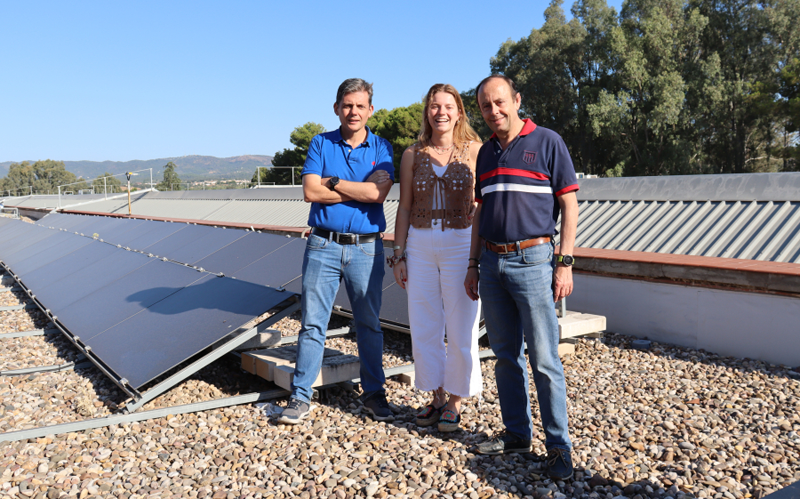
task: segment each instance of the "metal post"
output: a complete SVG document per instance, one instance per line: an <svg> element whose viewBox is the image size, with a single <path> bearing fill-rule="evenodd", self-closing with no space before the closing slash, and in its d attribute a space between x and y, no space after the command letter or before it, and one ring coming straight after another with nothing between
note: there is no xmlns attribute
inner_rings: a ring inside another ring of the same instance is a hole
<svg viewBox="0 0 800 499"><path fill-rule="evenodd" d="M260 177L260 166L257 166L257 176L258 186L260 189L261 184Z"/></svg>
<svg viewBox="0 0 800 499"><path fill-rule="evenodd" d="M128 207L128 211L129 217L132 213L131 206L131 191L130 182L131 172L126 172L127 180L127 189Z"/></svg>
<svg viewBox="0 0 800 499"><path fill-rule="evenodd" d="M58 204L59 210L61 207L61 186L58 186Z"/></svg>
<svg viewBox="0 0 800 499"><path fill-rule="evenodd" d="M150 168L150 188L152 191L153 187L153 183L152 168Z"/></svg>
<svg viewBox="0 0 800 499"><path fill-rule="evenodd" d="M296 167L292 167L290 170L291 179L292 183L291 185L294 187L295 186L294 179L294 168Z"/></svg>
<svg viewBox="0 0 800 499"><path fill-rule="evenodd" d="M108 178L104 177L104 192L105 198L107 201L107 179Z"/></svg>

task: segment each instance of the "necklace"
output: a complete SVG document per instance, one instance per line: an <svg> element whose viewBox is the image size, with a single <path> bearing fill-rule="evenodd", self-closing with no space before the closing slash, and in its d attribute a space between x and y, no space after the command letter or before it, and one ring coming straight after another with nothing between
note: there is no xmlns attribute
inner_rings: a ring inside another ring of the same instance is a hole
<svg viewBox="0 0 800 499"><path fill-rule="evenodd" d="M454 143L452 143L448 146L443 148L441 148L432 143L431 142L431 146L438 154L442 155L450 151L454 147Z"/></svg>

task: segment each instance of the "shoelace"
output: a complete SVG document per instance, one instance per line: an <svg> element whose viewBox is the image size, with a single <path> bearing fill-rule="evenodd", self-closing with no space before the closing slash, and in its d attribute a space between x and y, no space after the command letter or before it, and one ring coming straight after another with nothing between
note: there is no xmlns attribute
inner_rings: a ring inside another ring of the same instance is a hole
<svg viewBox="0 0 800 499"><path fill-rule="evenodd" d="M559 458L563 462L566 466L567 462L564 456L568 451L558 448L554 447L549 450L547 454L547 462L548 466L554 466Z"/></svg>
<svg viewBox="0 0 800 499"><path fill-rule="evenodd" d="M301 405L302 402L297 399L292 399L287 406L286 409L299 409Z"/></svg>

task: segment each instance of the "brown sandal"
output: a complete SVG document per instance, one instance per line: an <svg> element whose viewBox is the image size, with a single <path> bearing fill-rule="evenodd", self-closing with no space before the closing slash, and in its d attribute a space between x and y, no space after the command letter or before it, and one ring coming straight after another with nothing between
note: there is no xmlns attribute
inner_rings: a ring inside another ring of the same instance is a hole
<svg viewBox="0 0 800 499"><path fill-rule="evenodd" d="M430 426L434 425L440 420L441 412L445 405L439 408L434 407L433 404L428 404L416 417L416 424L423 427Z"/></svg>
<svg viewBox="0 0 800 499"><path fill-rule="evenodd" d="M461 415L450 409L446 409L441 412L441 416L438 422L438 430L441 432L452 432L458 430L460 425L461 419Z"/></svg>

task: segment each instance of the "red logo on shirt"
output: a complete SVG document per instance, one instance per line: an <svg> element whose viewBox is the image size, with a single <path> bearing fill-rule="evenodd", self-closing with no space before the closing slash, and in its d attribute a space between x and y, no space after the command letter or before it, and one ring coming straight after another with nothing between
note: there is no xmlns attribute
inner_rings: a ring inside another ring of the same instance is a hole
<svg viewBox="0 0 800 499"><path fill-rule="evenodd" d="M538 152L534 152L525 150L522 158L523 162L527 164L533 164L535 160Z"/></svg>
<svg viewBox="0 0 800 499"><path fill-rule="evenodd" d="M374 166L376 162L374 160L372 163L373 167Z"/></svg>

